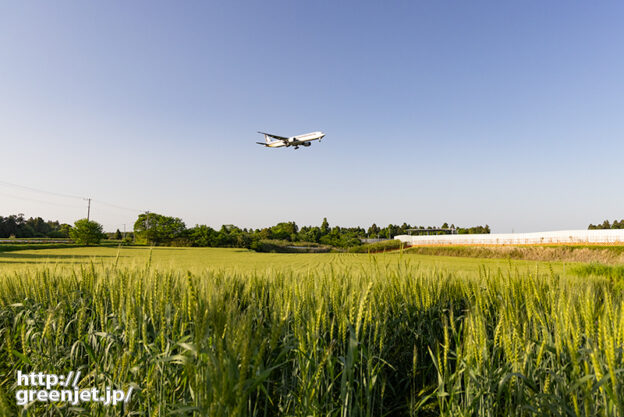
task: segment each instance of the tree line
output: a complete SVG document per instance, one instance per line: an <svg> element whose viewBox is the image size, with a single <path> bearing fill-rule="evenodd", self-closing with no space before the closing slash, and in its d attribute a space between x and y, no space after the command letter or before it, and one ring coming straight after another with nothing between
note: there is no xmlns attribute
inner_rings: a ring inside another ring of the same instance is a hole
<svg viewBox="0 0 624 417"><path fill-rule="evenodd" d="M615 220L611 223L607 220L606 220L601 224L596 225L592 224L588 225L588 230L609 229L624 229L624 219L623 219L619 221Z"/></svg>
<svg viewBox="0 0 624 417"><path fill-rule="evenodd" d="M72 226L64 223L62 224L57 221L47 221L39 217L34 218L32 217L26 219L22 213L15 215L10 215L6 217L0 216L0 238L8 238L12 237L19 238L69 238L69 232Z"/></svg>
<svg viewBox="0 0 624 417"><path fill-rule="evenodd" d="M384 228L373 224L369 228L331 226L325 217L319 226L299 226L294 222L282 222L270 227L256 229L239 227L234 225L224 225L218 230L206 225L198 225L188 228L181 218L152 213L139 214L133 228L133 232L125 236L124 243L132 243L167 246L220 247L237 247L257 250L262 247L262 242L273 241L286 245L307 243L342 248L354 247L362 244L362 239L391 239L395 236L408 233L408 229L419 229L428 230L441 228L432 226L415 226L405 223L401 225L390 224ZM0 217L0 238L46 238L70 238L81 244L97 244L103 239L122 239L121 231L105 234L102 227L99 223L85 219L77 220L73 226L55 221L45 221L41 217L25 219L23 214ZM488 225L462 228L444 223L441 229L454 229L458 234L491 233ZM429 234L440 234L445 232L433 230Z"/></svg>
<svg viewBox="0 0 624 417"><path fill-rule="evenodd" d="M259 229L243 228L233 225L224 225L218 230L205 225L197 225L188 229L180 218L161 215L156 213L146 213L138 216L137 220L134 225L134 235L137 243L159 245L210 247L237 247L257 249L262 241L271 240L289 243L306 242L342 248L353 247L361 244L361 239L369 238L390 239L397 235L406 234L408 229L438 229L438 227L415 227L405 223L398 225L391 224L382 228L374 224L367 229L360 227L349 227L331 226L325 217L320 226L304 226L300 227L294 222L281 222L274 226ZM442 228L455 229L459 234L490 233L489 225L463 228L456 228L445 223Z"/></svg>

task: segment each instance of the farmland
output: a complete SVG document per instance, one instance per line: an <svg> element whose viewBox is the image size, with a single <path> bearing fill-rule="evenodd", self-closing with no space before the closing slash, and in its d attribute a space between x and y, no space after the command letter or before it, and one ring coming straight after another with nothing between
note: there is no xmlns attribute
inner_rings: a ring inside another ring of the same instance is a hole
<svg viewBox="0 0 624 417"><path fill-rule="evenodd" d="M418 415L525 416L552 415L624 416L624 323L623 294L617 279L596 273L577 275L578 264L406 254L261 254L239 249L140 248L111 248L93 247L6 252L0 255L0 415L140 415L149 416L186 415L233 416L255 415L346 416ZM58 403L38 403L24 409L14 406L15 374L17 370L57 372L82 371L81 387L110 386L136 390L130 403L109 408L92 402L72 407Z"/></svg>
<svg viewBox="0 0 624 417"><path fill-rule="evenodd" d="M398 259L402 257L400 251L377 255L339 253L313 254L258 253L244 249L232 248L185 248L133 246L116 248L99 246L61 249L37 249L0 253L0 271L5 271L31 269L34 265L41 266L46 265L57 269L61 269L82 264L110 265L114 263L118 266L140 267L149 261L152 267L162 270L167 269L197 272L201 272L206 269L245 272L253 272L282 270L305 272L311 269L344 267L350 271L356 268L367 268L372 261L392 268L397 265ZM414 254L402 258L410 263L433 268L439 268L450 272L467 273L476 273L483 266L493 269L510 267L506 259L477 259L468 257L460 258L453 256L430 256ZM515 261L511 262L514 267L534 270L536 266L547 267L545 263ZM547 264L558 271L563 269L563 262Z"/></svg>

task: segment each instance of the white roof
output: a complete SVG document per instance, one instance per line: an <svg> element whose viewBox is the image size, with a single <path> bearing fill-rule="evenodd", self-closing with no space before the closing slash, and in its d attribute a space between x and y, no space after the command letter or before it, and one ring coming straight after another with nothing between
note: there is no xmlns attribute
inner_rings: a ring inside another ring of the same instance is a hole
<svg viewBox="0 0 624 417"><path fill-rule="evenodd" d="M576 243L580 244L587 243L624 243L624 229L608 229L604 230L571 230L525 233L491 234L467 234L418 236L402 235L397 236L394 238L411 245L424 244L537 244L560 243Z"/></svg>

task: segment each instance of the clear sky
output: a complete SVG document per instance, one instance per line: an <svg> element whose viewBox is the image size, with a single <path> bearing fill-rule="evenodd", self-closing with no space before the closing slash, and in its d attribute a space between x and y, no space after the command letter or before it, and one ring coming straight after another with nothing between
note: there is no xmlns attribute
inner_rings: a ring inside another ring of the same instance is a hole
<svg viewBox="0 0 624 417"><path fill-rule="evenodd" d="M15 184L54 193L95 199L90 216L110 230L132 226L139 211L147 210L183 218L187 226L233 224L243 227L262 227L285 221L318 225L325 216L333 226L403 223L437 225L447 222L465 226L489 223L495 233L585 228L604 219L624 218L624 24L624 2L515 1L407 1L403 2L271 1L230 2L113 1L4 2L0 14L0 215L19 213L72 223L86 214L86 201L11 186ZM288 136L322 129L327 137L306 149L267 149L255 144L260 130Z"/></svg>

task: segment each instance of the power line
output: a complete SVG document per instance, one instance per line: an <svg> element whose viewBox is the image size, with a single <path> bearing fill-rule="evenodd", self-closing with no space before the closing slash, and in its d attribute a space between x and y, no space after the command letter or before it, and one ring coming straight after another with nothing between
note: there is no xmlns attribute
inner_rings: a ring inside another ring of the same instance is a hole
<svg viewBox="0 0 624 417"><path fill-rule="evenodd" d="M125 210L135 212L141 212L144 210L139 209L126 207L113 204L109 203L99 200L94 199L91 201L108 206L122 210Z"/></svg>
<svg viewBox="0 0 624 417"><path fill-rule="evenodd" d="M0 195L3 195L7 197L18 199L35 202L40 203L53 205L66 207L77 208L81 206L76 205L72 205L60 203L56 203L48 201L19 196L14 195L1 192L0 191Z"/></svg>
<svg viewBox="0 0 624 417"><path fill-rule="evenodd" d="M93 199L89 198L85 198L84 200L88 201L88 205L87 220L88 222L90 219L90 214L91 200Z"/></svg>
<svg viewBox="0 0 624 417"><path fill-rule="evenodd" d="M62 197L66 198L79 199L83 199L83 197L73 195L65 194L54 192L46 191L31 187L15 184L0 180L0 184L7 185L5 186L15 187L32 191L40 193L48 194Z"/></svg>
<svg viewBox="0 0 624 417"><path fill-rule="evenodd" d="M107 201L98 200L90 198L67 194L50 191L43 190L36 188L12 183L5 181L0 180L0 185L4 185L9 187L13 187L31 191L33 192L57 196L60 197L67 198L84 200L88 201L88 218L90 211L90 205L91 201L121 210L131 211L136 213L144 211L140 209L126 207L106 202ZM46 203L46 202L40 200L30 199L30 200L34 201ZM27 200L29 200L28 198L17 197L13 196L16 198L21 198ZM49 204L59 204L55 203L47 203Z"/></svg>

